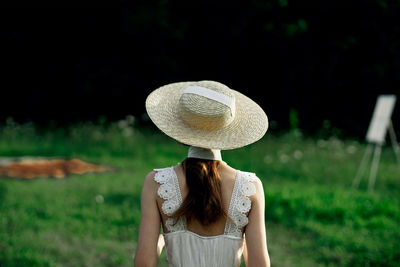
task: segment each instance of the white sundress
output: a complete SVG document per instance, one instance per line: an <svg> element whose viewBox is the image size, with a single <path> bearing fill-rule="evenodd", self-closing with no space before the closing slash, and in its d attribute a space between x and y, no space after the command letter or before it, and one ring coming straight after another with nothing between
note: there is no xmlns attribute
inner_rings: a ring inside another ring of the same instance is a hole
<svg viewBox="0 0 400 267"><path fill-rule="evenodd" d="M251 208L251 201L248 196L254 195L257 191L253 183L260 179L254 173L244 172L238 170L236 176L233 190L229 206L228 215L232 220L227 220L225 226L224 234L213 236L202 236L187 230L185 218L179 218L175 224L171 217L167 219L165 225L170 232L164 234L166 255L170 266L177 267L208 267L212 266L219 267L225 267L239 266L243 249L243 235L241 229L248 224L248 219L246 214ZM170 216L179 208L182 202L182 197L177 176L172 167L161 169L156 169L155 180L160 185L157 192L159 197L163 199L162 211L165 215Z"/></svg>

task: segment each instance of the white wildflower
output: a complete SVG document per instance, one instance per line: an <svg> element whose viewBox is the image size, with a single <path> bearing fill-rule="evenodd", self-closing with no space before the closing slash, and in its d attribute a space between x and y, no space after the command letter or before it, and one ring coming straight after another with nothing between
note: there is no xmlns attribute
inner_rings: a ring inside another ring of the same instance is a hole
<svg viewBox="0 0 400 267"><path fill-rule="evenodd" d="M126 121L129 125L133 125L135 121L135 117L131 115L127 115L129 116L126 116Z"/></svg>
<svg viewBox="0 0 400 267"><path fill-rule="evenodd" d="M299 150L297 150L293 153L293 157L298 160L302 158L303 156L303 152Z"/></svg>
<svg viewBox="0 0 400 267"><path fill-rule="evenodd" d="M351 145L346 148L347 153L352 154L353 154L357 151L357 147L353 145Z"/></svg>
<svg viewBox="0 0 400 267"><path fill-rule="evenodd" d="M99 204L104 202L104 197L101 195L96 195L95 199L98 204L99 202Z"/></svg>
<svg viewBox="0 0 400 267"><path fill-rule="evenodd" d="M321 148L326 147L327 141L323 140L324 139L319 139L317 142L317 146Z"/></svg>
<svg viewBox="0 0 400 267"><path fill-rule="evenodd" d="M280 157L280 161L283 163L287 163L289 160L289 156L285 154L281 154Z"/></svg>
<svg viewBox="0 0 400 267"><path fill-rule="evenodd" d="M269 155L266 155L264 158L264 162L267 164L269 164L273 162L273 158Z"/></svg>
<svg viewBox="0 0 400 267"><path fill-rule="evenodd" d="M118 120L118 127L121 129L126 129L124 128L128 127L128 122L124 120L120 120L119 122Z"/></svg>
<svg viewBox="0 0 400 267"><path fill-rule="evenodd" d="M133 129L130 127L125 128L123 130L123 134L125 137L129 137L132 136L133 133Z"/></svg>

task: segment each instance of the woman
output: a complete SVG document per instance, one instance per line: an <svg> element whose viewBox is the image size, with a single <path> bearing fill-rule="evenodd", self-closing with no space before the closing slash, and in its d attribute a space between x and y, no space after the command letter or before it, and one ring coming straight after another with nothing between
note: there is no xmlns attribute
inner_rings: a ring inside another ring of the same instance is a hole
<svg viewBox="0 0 400 267"><path fill-rule="evenodd" d="M222 161L220 150L232 149L244 146L259 140L266 132L268 125L267 117L262 109L252 100L220 83L211 81L173 83L159 88L151 93L146 100L146 108L150 118L161 131L180 142L190 146L187 158L177 166L161 169L156 169L147 175L143 186L141 200L141 219L138 242L135 258L135 266L156 266L165 239L166 255L170 266L239 266L242 253L247 266L270 266L266 239L264 215L265 204L262 184L255 174L236 170ZM163 229L163 235L159 235L161 224Z"/></svg>

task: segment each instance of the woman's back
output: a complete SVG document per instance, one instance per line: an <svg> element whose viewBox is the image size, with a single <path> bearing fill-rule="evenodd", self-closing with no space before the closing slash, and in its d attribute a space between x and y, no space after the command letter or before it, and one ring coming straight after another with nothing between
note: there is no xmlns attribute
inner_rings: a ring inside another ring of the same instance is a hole
<svg viewBox="0 0 400 267"><path fill-rule="evenodd" d="M154 175L154 180L161 185L157 190L157 204L162 220L166 245L166 253L168 260L172 266L236 266L240 263L240 259L243 251L243 230L247 223L247 215L251 208L251 199L256 192L255 182L260 182L254 174L238 171L225 164L220 164L218 170L221 183L221 187L222 205L228 217L221 216L213 223L206 225L195 219L187 221L185 217L176 218L172 218L173 215L180 206L189 193L185 173L181 165L169 168L161 169L157 169Z"/></svg>
<svg viewBox="0 0 400 267"><path fill-rule="evenodd" d="M225 164L220 164L218 170L220 175L222 200L224 210L227 212L229 208L229 205L233 189L236 178L237 171ZM219 235L224 233L225 224L226 220L224 217L220 217L216 222L210 225L206 226L202 225L199 221L195 220L188 221L187 229L193 232L203 236L212 236ZM170 175L176 175L177 180L179 185L179 190L182 200L185 199L189 192L189 189L187 185L185 173L181 163L178 165L173 167L173 172L170 173ZM162 204L164 203L164 199L159 196L157 202L162 218L164 232L168 232L168 229L165 228L165 221L169 218L166 214L162 212ZM170 182L171 185L175 187L175 183ZM176 195L179 192L175 192Z"/></svg>

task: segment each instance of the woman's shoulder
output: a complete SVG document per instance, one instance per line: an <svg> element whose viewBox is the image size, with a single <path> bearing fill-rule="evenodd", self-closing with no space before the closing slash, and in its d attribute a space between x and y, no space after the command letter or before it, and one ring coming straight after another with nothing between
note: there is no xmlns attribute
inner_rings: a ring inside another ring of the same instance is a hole
<svg viewBox="0 0 400 267"><path fill-rule="evenodd" d="M142 190L142 194L149 194L154 195L157 191L158 187L158 183L157 183L155 178L157 175L157 171L153 170L146 175L144 180Z"/></svg>
<svg viewBox="0 0 400 267"><path fill-rule="evenodd" d="M238 177L240 177L241 182L239 183L241 188L242 193L247 197L253 202L254 202L261 197L259 196L264 194L263 185L261 180L254 172L244 171L238 170Z"/></svg>
<svg viewBox="0 0 400 267"><path fill-rule="evenodd" d="M145 177L142 190L147 194L157 195L158 190L160 186L161 185L165 184L169 184L174 180L169 178L173 177L174 172L173 167L167 167L163 168L156 168L150 171Z"/></svg>
<svg viewBox="0 0 400 267"><path fill-rule="evenodd" d="M174 166L170 166L172 167L156 168L155 168L148 173L145 178L145 182L158 184L162 184L168 181L174 174Z"/></svg>
<svg viewBox="0 0 400 267"><path fill-rule="evenodd" d="M260 179L256 174L256 173L248 171L238 170L238 175L243 179L247 181L256 183L261 184L262 184L261 180Z"/></svg>
<svg viewBox="0 0 400 267"><path fill-rule="evenodd" d="M260 178L254 172L237 169L230 166L226 163L224 162L221 169L223 174L229 174L224 176L230 177L229 176L233 178L233 180L236 180L237 177L239 181L254 182L252 183L262 184Z"/></svg>
<svg viewBox="0 0 400 267"><path fill-rule="evenodd" d="M164 172L168 170L174 168L170 166L170 167L155 168L150 171L146 176L146 177L150 176L154 176L159 172Z"/></svg>

